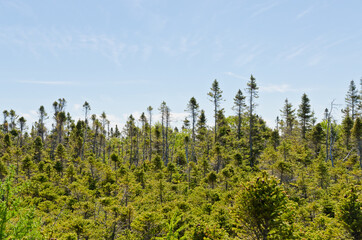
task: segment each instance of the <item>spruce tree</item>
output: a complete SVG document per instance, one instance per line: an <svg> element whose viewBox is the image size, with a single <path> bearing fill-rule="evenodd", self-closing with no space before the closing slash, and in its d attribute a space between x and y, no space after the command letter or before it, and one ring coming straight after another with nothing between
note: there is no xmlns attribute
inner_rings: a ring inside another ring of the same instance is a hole
<svg viewBox="0 0 362 240"><path fill-rule="evenodd" d="M189 100L186 111L188 111L190 115L191 120L192 132L192 150L191 148L192 154L191 152L193 161L195 158L195 138L196 136L195 131L195 127L197 119L199 112L199 105L194 97L193 97Z"/></svg>
<svg viewBox="0 0 362 240"><path fill-rule="evenodd" d="M282 213L286 210L288 201L286 194L275 178L269 178L264 171L262 176L258 176L251 181L245 184L242 191L239 191L236 197L235 206L233 210L233 214L236 220L236 226L245 230L247 234L237 236L242 239L252 236L253 239L263 240L270 239L288 239L289 235L285 231L289 223L283 221L281 217Z"/></svg>
<svg viewBox="0 0 362 240"><path fill-rule="evenodd" d="M351 111L351 116L353 122L356 116L356 111L360 103L359 102L361 101L360 96L358 93L358 91L354 81L352 80L350 83L346 98L345 99L347 105L347 109L350 109Z"/></svg>
<svg viewBox="0 0 362 240"><path fill-rule="evenodd" d="M218 81L215 79L210 90L211 90L208 94L209 98L210 96L210 101L213 102L214 106L214 119L215 117L214 126L214 142L218 141L217 140L217 116L221 101L223 100L222 96L222 92L220 89Z"/></svg>
<svg viewBox="0 0 362 240"><path fill-rule="evenodd" d="M24 117L20 117L18 121L19 122L20 138L20 147L22 147L23 143L23 133L26 127L26 119Z"/></svg>
<svg viewBox="0 0 362 240"><path fill-rule="evenodd" d="M253 110L254 112L256 106L255 99L258 98L258 88L256 83L256 79L251 74L250 80L247 84L247 88L246 88L249 95L249 145L250 151L249 155L250 159L250 166L252 167L254 166L254 162L253 143L253 136L254 132L253 131L254 123L254 119Z"/></svg>
<svg viewBox="0 0 362 240"><path fill-rule="evenodd" d="M152 106L149 106L147 109L147 110L149 114L149 161L151 161L152 157L152 110L153 110Z"/></svg>
<svg viewBox="0 0 362 240"><path fill-rule="evenodd" d="M236 112L238 121L237 124L237 135L239 141L241 138L241 129L242 113L244 109L245 105L245 98L246 98L243 94L241 90L239 89L235 97L234 98L234 103L233 110Z"/></svg>
<svg viewBox="0 0 362 240"><path fill-rule="evenodd" d="M43 143L44 141L44 135L45 129L44 122L48 117L48 116L45 110L44 106L40 106L39 111L38 109L39 119L38 125L39 123L38 130L38 134L41 138Z"/></svg>
<svg viewBox="0 0 362 240"><path fill-rule="evenodd" d="M201 110L198 119L196 127L197 127L197 133L196 138L200 141L201 141L205 140L205 136L207 131L206 119L205 112L204 110Z"/></svg>
<svg viewBox="0 0 362 240"><path fill-rule="evenodd" d="M349 233L350 233L354 240L361 240L362 238L362 203L359 201L358 196L358 191L359 190L354 187L352 187L344 196L339 206L339 213L338 217L339 219L343 224L343 225Z"/></svg>
<svg viewBox="0 0 362 240"><path fill-rule="evenodd" d="M304 93L302 96L302 101L300 105L299 104L298 115L300 122L301 128L302 138L305 139L306 132L310 129L311 124L311 120L313 116L311 112L310 100L309 100L308 96Z"/></svg>
<svg viewBox="0 0 362 240"><path fill-rule="evenodd" d="M353 127L351 131L352 131L352 135L354 139L356 146L358 150L359 159L360 163L360 167L362 170L362 123L361 118L356 118L355 122L354 123Z"/></svg>
<svg viewBox="0 0 362 240"><path fill-rule="evenodd" d="M351 117L350 116L350 112L347 107L347 110L345 111L345 115L342 121L342 129L345 140L345 142L347 150L350 149L350 145L351 131L353 127L353 121Z"/></svg>
<svg viewBox="0 0 362 240"><path fill-rule="evenodd" d="M295 119L295 110L290 102L289 102L287 98L285 101L285 106L284 104L283 110L281 110L282 115L283 115L286 126L286 134L289 135L293 132L292 131Z"/></svg>
<svg viewBox="0 0 362 240"><path fill-rule="evenodd" d="M86 100L84 104L83 105L84 113L85 121L84 119L85 124L84 129L84 137L83 141L82 152L81 157L83 161L84 158L84 154L85 146L87 138L88 121L88 117L87 119L88 113L91 109L91 108L88 102Z"/></svg>

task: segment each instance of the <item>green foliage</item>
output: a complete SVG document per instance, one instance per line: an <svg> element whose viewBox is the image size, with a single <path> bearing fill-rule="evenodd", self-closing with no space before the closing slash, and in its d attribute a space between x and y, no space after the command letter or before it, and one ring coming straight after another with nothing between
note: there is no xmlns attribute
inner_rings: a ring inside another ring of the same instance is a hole
<svg viewBox="0 0 362 240"><path fill-rule="evenodd" d="M28 207L24 200L18 195L24 186L16 186L13 177L13 169L10 174L0 185L0 195L3 197L0 201L0 239L44 239L40 233L39 228L39 221L35 215L35 211L33 207Z"/></svg>
<svg viewBox="0 0 362 240"><path fill-rule="evenodd" d="M242 236L250 235L257 239L283 239L291 235L288 231L288 223L283 222L282 214L287 208L288 199L286 194L280 186L275 178L269 178L265 172L244 185L243 188L236 197L236 203L233 212L235 216L236 224L241 230L239 234Z"/></svg>
<svg viewBox="0 0 362 240"><path fill-rule="evenodd" d="M339 213L338 218L342 221L343 225L348 231L353 238L353 239L358 240L362 239L362 202L359 200L358 195L358 189L354 187L353 187L347 192L346 192L340 203L339 208Z"/></svg>
<svg viewBox="0 0 362 240"><path fill-rule="evenodd" d="M148 108L148 116L141 114L139 122L131 115L123 129L113 129L104 112L100 117L94 114L88 119L86 111L85 119L75 122L65 110L66 100L60 99L54 103L54 128L48 130L44 123L47 115L43 106L39 110L39 119L27 133L24 118L18 126L14 122L15 112L4 111L4 123L0 125L0 164L1 194L0 199L1 239L202 239L361 239L361 183L362 169L361 120L357 110L353 121L348 107L343 111L345 117L342 124L326 120L319 123L315 122L308 97L304 94L298 110L298 122L291 104L286 101L284 118L275 129L270 129L262 118L255 113L255 98L259 95L255 79L252 75L246 89L248 110L245 105L245 98L240 89L234 99L234 115L226 117L222 104L222 92L217 81L213 83L209 96L213 102L215 119L214 126L207 125L206 112L200 109L195 98L191 98L188 108L191 118L185 120L182 130L169 127L169 109L163 102L161 110L163 122L152 122L152 107ZM89 104L84 104L85 111L90 110Z"/></svg>

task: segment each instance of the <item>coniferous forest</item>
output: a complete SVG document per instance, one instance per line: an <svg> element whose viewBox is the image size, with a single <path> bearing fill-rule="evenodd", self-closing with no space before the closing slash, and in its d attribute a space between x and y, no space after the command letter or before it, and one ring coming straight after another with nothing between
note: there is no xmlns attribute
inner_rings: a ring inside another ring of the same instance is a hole
<svg viewBox="0 0 362 240"><path fill-rule="evenodd" d="M67 101L63 98L56 99L50 110L41 105L38 109L38 120L32 124L13 110L3 110L3 121L0 126L0 176L1 180L0 219L0 239L192 239L196 240L209 239L362 239L362 121L361 88L353 80L346 87L345 103L337 111L333 101L325 110L323 119L318 122L307 94L300 95L300 105L294 106L286 99L278 114L275 128L268 127L257 107L263 103L258 101L259 90L257 81L252 75L246 86L235 92L233 114L226 117L222 102L225 97L218 80L212 81L209 92L205 94L213 108L212 118L207 119L205 114L194 97L184 104L188 115L180 128L172 127L171 109L164 101L158 106L145 106L145 112L137 119L131 115L124 126L112 125L104 112L98 116L92 113L91 103L85 102L83 106L84 119L74 120L67 110ZM337 122L334 114L342 109L343 118ZM154 121L155 114L161 114L161 121Z"/></svg>

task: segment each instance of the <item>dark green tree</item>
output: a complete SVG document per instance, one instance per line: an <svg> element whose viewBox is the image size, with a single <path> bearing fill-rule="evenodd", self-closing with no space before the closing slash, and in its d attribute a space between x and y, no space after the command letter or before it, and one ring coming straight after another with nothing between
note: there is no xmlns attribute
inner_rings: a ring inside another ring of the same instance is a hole
<svg viewBox="0 0 362 240"><path fill-rule="evenodd" d="M187 106L186 111L189 112L191 120L192 134L191 153L191 159L195 160L195 144L196 136L195 132L196 128L196 123L199 112L199 105L194 97L192 97L189 101Z"/></svg>
<svg viewBox="0 0 362 240"><path fill-rule="evenodd" d="M356 86L354 81L352 80L350 83L346 98L345 99L347 106L346 110L351 110L351 117L353 122L356 116L356 111L360 101L361 101L360 96L358 93L358 90Z"/></svg>
<svg viewBox="0 0 362 240"><path fill-rule="evenodd" d="M196 138L200 141L204 141L207 131L206 119L205 112L204 110L201 110L197 123L197 133Z"/></svg>
<svg viewBox="0 0 362 240"><path fill-rule="evenodd" d="M8 115L9 117L9 112L6 110L4 110L3 113L3 120L4 118L3 124L3 128L5 133L8 133L8 129L9 125L7 121Z"/></svg>
<svg viewBox="0 0 362 240"><path fill-rule="evenodd" d="M310 101L307 95L304 93L302 96L301 103L298 110L299 123L301 127L302 138L305 139L306 132L310 129L311 125L311 121L313 117L311 110Z"/></svg>
<svg viewBox="0 0 362 240"><path fill-rule="evenodd" d="M248 234L239 236L242 239L248 236L253 236L253 239L263 240L272 239L289 239L290 236L287 232L283 231L288 223L282 220L282 214L287 208L288 199L284 191L275 178L268 177L265 172L262 175L245 184L242 190L237 193L235 205L233 212L238 230L244 229Z"/></svg>
<svg viewBox="0 0 362 240"><path fill-rule="evenodd" d="M360 163L360 167L362 170L362 123L361 118L357 117L355 121L353 127L351 131L352 131L352 135L354 139L354 141L358 150L359 159Z"/></svg>
<svg viewBox="0 0 362 240"><path fill-rule="evenodd" d="M23 143L23 134L26 127L26 119L24 117L20 117L18 121L19 125L20 135L20 147L22 147Z"/></svg>
<svg viewBox="0 0 362 240"><path fill-rule="evenodd" d="M83 139L82 152L81 157L83 161L84 158L84 154L85 146L87 139L88 120L88 114L91 109L91 108L88 102L86 100L84 104L83 103L84 117L84 124L85 122L84 131L84 135L83 133L84 138Z"/></svg>
<svg viewBox="0 0 362 240"><path fill-rule="evenodd" d="M318 122L313 128L310 135L311 139L315 152L315 153L317 156L321 148L321 144L322 144L325 138L325 133L323 129L321 124L319 123Z"/></svg>
<svg viewBox="0 0 362 240"><path fill-rule="evenodd" d="M248 93L249 97L249 146L250 150L249 154L250 160L250 166L252 167L254 166L255 158L253 150L253 146L254 126L254 117L253 113L257 104L255 103L255 99L258 98L258 88L256 83L256 79L251 74L250 80L247 84L247 88L246 89Z"/></svg>
<svg viewBox="0 0 362 240"><path fill-rule="evenodd" d="M344 196L344 197L340 203L339 208L339 213L338 218L342 221L343 225L351 235L352 236L354 240L361 240L362 238L362 204L358 198L358 191L356 187L352 187Z"/></svg>
<svg viewBox="0 0 362 240"><path fill-rule="evenodd" d="M215 79L213 83L209 93L207 94L210 98L210 101L213 102L214 106L214 119L215 117L214 126L214 142L218 141L217 140L217 116L222 99L223 100L222 96L222 92L219 86L219 84L217 80Z"/></svg>
<svg viewBox="0 0 362 240"><path fill-rule="evenodd" d="M349 113L350 111L348 109L345 111L345 115L342 122L342 127L343 133L345 140L346 148L349 149L350 149L351 132L354 123Z"/></svg>
<svg viewBox="0 0 362 240"><path fill-rule="evenodd" d="M285 101L285 105L284 106L282 111L281 109L282 116L284 117L286 134L289 135L292 133L293 125L294 127L295 115L295 110L290 102L289 102L287 98Z"/></svg>
<svg viewBox="0 0 362 240"><path fill-rule="evenodd" d="M147 110L149 114L149 161L151 161L152 157L152 110L153 110L152 106L149 106L147 109Z"/></svg>
<svg viewBox="0 0 362 240"><path fill-rule="evenodd" d="M207 181L211 186L212 189L214 189L216 181L217 181L217 174L213 171L211 171L207 176Z"/></svg>
<svg viewBox="0 0 362 240"><path fill-rule="evenodd" d="M41 160L42 155L43 145L41 138L42 137L37 136L34 141L33 148L34 146L34 158L38 164Z"/></svg>
<svg viewBox="0 0 362 240"><path fill-rule="evenodd" d="M234 103L233 110L236 112L238 121L237 122L237 136L239 141L241 138L241 129L242 115L244 108L245 106L246 108L245 102L245 98L246 98L243 94L241 90L239 89L235 97L234 98Z"/></svg>
<svg viewBox="0 0 362 240"><path fill-rule="evenodd" d="M41 137L42 141L43 143L44 141L44 134L46 130L45 127L44 122L48 117L48 116L45 110L44 106L40 106L39 110L38 111L39 116L38 125L38 135Z"/></svg>

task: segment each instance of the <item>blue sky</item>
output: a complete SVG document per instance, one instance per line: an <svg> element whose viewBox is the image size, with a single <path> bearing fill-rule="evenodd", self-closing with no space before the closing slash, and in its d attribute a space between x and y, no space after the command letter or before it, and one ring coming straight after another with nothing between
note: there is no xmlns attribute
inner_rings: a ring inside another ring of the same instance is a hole
<svg viewBox="0 0 362 240"><path fill-rule="evenodd" d="M359 80L362 76L362 1L315 0L311 1L276 0L272 1L232 1L210 0L188 1L136 0L114 1L34 1L0 0L0 111L13 109L31 122L37 119L37 109L43 104L49 114L53 115L52 104L57 98L65 98L68 104L66 109L77 119L83 115L81 104L88 100L92 109L91 114L99 114L104 110L113 124L123 125L128 115L132 113L138 115L150 105L156 110L162 101L166 101L173 113L173 126L177 125L188 114L184 112L189 99L194 96L207 113L210 125L212 125L212 103L208 100L207 93L214 79L218 79L225 100L222 105L228 115L232 113L233 98L239 88L244 92L250 73L254 75L260 88L257 111L272 127L287 97L296 108L300 103L301 94L307 93L317 117L321 119L324 110L333 99L341 105L335 112L338 121L349 83L353 79L359 86Z"/></svg>

